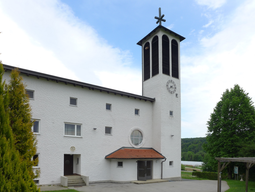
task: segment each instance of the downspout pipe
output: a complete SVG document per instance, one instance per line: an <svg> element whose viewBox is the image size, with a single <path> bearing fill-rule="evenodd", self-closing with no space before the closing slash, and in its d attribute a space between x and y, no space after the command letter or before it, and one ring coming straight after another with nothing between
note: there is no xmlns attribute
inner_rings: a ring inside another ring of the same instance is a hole
<svg viewBox="0 0 255 192"><path fill-rule="evenodd" d="M166 160L166 158L164 158L164 159L161 163L161 179L163 179L163 164Z"/></svg>

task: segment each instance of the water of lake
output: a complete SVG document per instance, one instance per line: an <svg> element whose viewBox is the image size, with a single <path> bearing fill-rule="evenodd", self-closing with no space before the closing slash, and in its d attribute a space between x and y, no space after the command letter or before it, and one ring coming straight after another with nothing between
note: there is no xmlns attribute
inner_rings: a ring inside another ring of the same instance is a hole
<svg viewBox="0 0 255 192"><path fill-rule="evenodd" d="M199 166L200 166L204 163L203 162L195 161L181 161L181 164L186 165Z"/></svg>

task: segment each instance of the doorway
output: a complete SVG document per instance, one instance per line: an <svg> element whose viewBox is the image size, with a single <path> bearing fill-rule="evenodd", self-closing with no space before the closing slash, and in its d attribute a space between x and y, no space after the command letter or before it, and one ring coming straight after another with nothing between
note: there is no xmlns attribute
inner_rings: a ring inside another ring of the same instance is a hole
<svg viewBox="0 0 255 192"><path fill-rule="evenodd" d="M137 179L140 180L145 181L151 179L152 179L152 161L137 161Z"/></svg>
<svg viewBox="0 0 255 192"><path fill-rule="evenodd" d="M69 155L65 154L64 157L64 175L73 175L73 155Z"/></svg>

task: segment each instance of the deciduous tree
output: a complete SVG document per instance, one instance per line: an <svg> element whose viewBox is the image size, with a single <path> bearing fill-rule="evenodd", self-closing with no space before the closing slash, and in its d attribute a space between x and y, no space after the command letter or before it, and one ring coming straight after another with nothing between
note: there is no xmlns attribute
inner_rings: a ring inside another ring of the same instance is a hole
<svg viewBox="0 0 255 192"><path fill-rule="evenodd" d="M217 104L213 111L207 124L208 125L207 142L204 146L204 148L210 157L211 158L207 158L206 166L211 168L210 169L216 170L217 165L217 161L214 160L215 157L239 157L242 149L240 143L247 142L253 139L255 135L255 111L252 100L248 95L239 85L235 85L231 90L226 90L223 94L220 101ZM229 174L231 174L232 169L230 169Z"/></svg>

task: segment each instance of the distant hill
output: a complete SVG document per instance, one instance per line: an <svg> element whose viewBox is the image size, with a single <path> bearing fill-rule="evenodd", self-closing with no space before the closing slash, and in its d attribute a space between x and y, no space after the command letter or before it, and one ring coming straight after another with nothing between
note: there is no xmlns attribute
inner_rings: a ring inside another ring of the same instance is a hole
<svg viewBox="0 0 255 192"><path fill-rule="evenodd" d="M181 139L182 157L182 159L180 160L187 161L203 161L204 157L206 153L203 149L202 146L205 142L206 144L206 139L205 137L202 137L198 138L185 138Z"/></svg>

